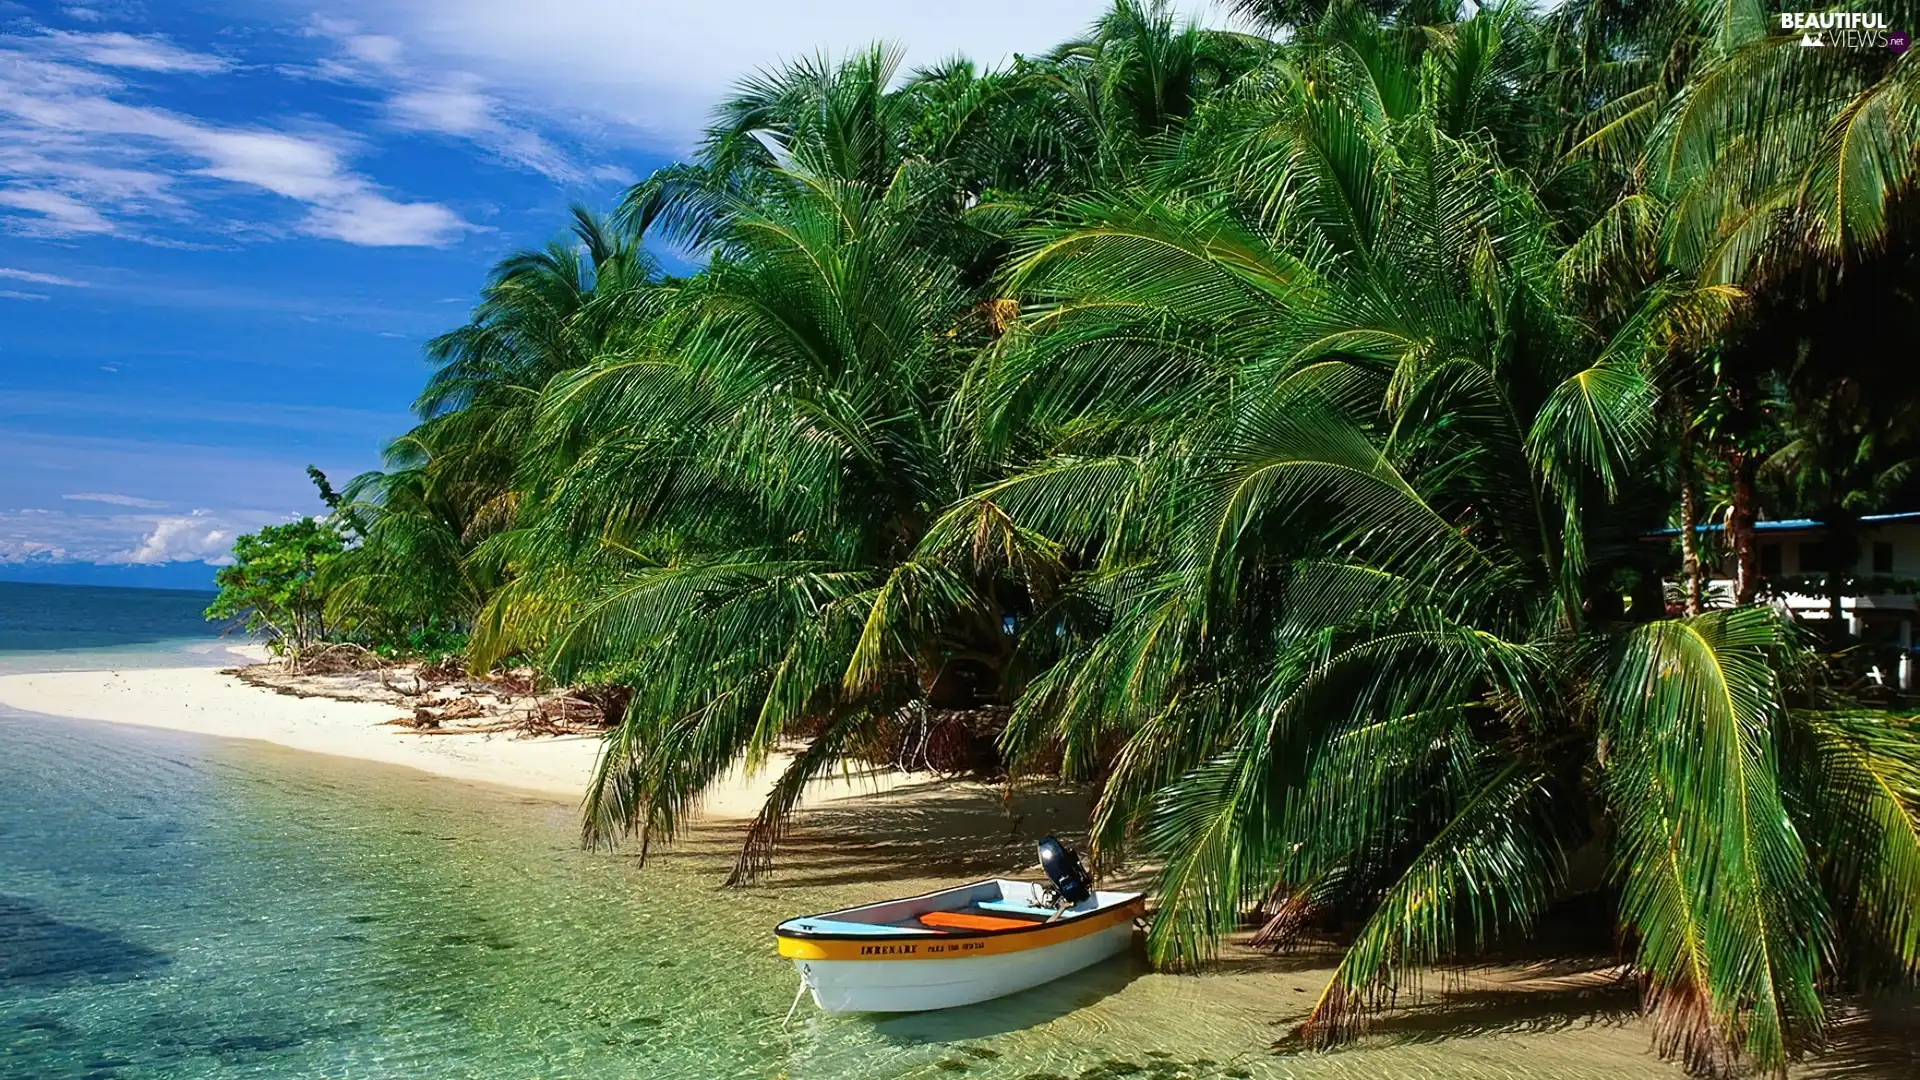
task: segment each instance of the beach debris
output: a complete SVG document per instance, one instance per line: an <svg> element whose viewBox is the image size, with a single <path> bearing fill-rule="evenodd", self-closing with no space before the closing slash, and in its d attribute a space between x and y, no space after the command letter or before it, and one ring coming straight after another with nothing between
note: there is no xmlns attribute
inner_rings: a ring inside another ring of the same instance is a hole
<svg viewBox="0 0 1920 1080"><path fill-rule="evenodd" d="M392 704L406 712L382 724L416 735L457 735L505 733L515 738L599 735L624 715L630 692L616 687L555 688L543 686L537 673L526 667L475 676L468 671L458 656L426 662L393 662L357 646L312 652L296 671L277 661L230 672L247 683L290 696Z"/></svg>
<svg viewBox="0 0 1920 1080"><path fill-rule="evenodd" d="M438 719L442 721L479 719L489 715L489 710L473 697L461 696L449 701L438 710Z"/></svg>

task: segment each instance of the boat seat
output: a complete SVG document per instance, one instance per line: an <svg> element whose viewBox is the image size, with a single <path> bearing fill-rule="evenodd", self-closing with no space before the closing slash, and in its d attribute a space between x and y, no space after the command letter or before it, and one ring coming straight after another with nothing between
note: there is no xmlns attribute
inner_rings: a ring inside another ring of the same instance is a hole
<svg viewBox="0 0 1920 1080"><path fill-rule="evenodd" d="M1056 911L1052 908L1035 905L1029 902L1003 899L977 901L974 906L983 910L1002 912L1012 914L1023 914L1052 919ZM1066 914L1070 916L1077 913L1069 909Z"/></svg>
<svg viewBox="0 0 1920 1080"><path fill-rule="evenodd" d="M925 933L922 929L889 925L814 918L793 921L785 925L806 933L886 936Z"/></svg>
<svg viewBox="0 0 1920 1080"><path fill-rule="evenodd" d="M999 931L1025 928L1034 925L1033 920L1008 918L953 911L929 911L918 916L920 922L929 926L944 929L984 931Z"/></svg>

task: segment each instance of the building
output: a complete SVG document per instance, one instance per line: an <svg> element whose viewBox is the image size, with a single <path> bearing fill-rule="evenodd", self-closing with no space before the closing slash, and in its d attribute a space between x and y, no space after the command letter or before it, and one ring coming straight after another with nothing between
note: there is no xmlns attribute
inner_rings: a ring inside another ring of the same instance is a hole
<svg viewBox="0 0 1920 1080"><path fill-rule="evenodd" d="M1850 636L1886 655L1885 677L1896 679L1901 689L1914 688L1915 590L1920 586L1920 511L1863 516L1859 521L1858 552L1852 566L1839 570L1850 582L1840 608ZM1801 619L1822 624L1832 616L1825 585L1829 567L1826 527L1810 518L1755 522L1756 562L1766 598ZM1702 557L1708 562L1709 595L1732 596L1732 560L1718 540L1722 525L1700 526L1704 538ZM1678 535L1676 528L1654 534L1665 539Z"/></svg>

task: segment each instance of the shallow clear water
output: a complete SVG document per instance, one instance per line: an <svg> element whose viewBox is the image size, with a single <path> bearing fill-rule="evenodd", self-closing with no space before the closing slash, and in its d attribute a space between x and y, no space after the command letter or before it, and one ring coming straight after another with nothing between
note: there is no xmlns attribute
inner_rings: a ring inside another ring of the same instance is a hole
<svg viewBox="0 0 1920 1080"><path fill-rule="evenodd" d="M784 1078L806 1080L1285 1077L1547 1080L1677 1074L1648 1057L1646 1031L1625 1017L1631 998L1467 994L1456 1010L1397 1020L1361 1047L1326 1055L1275 1055L1270 1046L1301 1016L1328 974L1324 966L1241 959L1226 971L1197 977L1150 974L1136 958L1121 958L1045 987L971 1008L897 1018L826 1017L804 1002L791 1027L781 1026L796 984L790 967L774 955L769 927L784 918L1017 867L1030 847L1003 839L984 862L956 859L927 826L974 814L958 831L978 837L1015 832L992 794L938 802L884 803L812 815L771 885L741 892L717 888L738 836L730 829L670 850L641 871L633 858L581 852L574 808L398 769L229 740L0 712L0 1079L23 1080L186 1078ZM155 634L144 615L117 632L146 642L63 639L67 652L0 655L0 667L79 666L105 655L118 667L181 662L213 639ZM95 591L42 604L113 631L124 599Z"/></svg>
<svg viewBox="0 0 1920 1080"><path fill-rule="evenodd" d="M1590 1022L1514 1025L1436 1042L1426 1037L1328 1056L1274 1057L1267 1048L1316 976L1152 976L1125 958L1036 991L967 1009L887 1019L821 1016L805 1003L791 1029L780 1026L796 982L772 951L768 927L785 916L892 890L857 873L819 876L816 884L731 892L716 889L725 849L694 844L640 871L631 859L580 852L570 808L393 769L244 743L13 714L0 724L0 1076L48 1078L241 1077L788 1077L792 1078L1225 1076L1596 1077L1653 1069L1642 1032Z"/></svg>

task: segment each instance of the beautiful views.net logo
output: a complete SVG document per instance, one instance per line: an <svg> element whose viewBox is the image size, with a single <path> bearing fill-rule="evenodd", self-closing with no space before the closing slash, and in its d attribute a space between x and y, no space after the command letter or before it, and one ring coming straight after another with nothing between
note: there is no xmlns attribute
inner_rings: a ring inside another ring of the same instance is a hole
<svg viewBox="0 0 1920 1080"><path fill-rule="evenodd" d="M1884 13L1823 11L1819 12L1782 12L1779 16L1780 29L1799 33L1801 47L1886 48L1898 54L1904 53L1911 43L1907 31L1894 31Z"/></svg>

